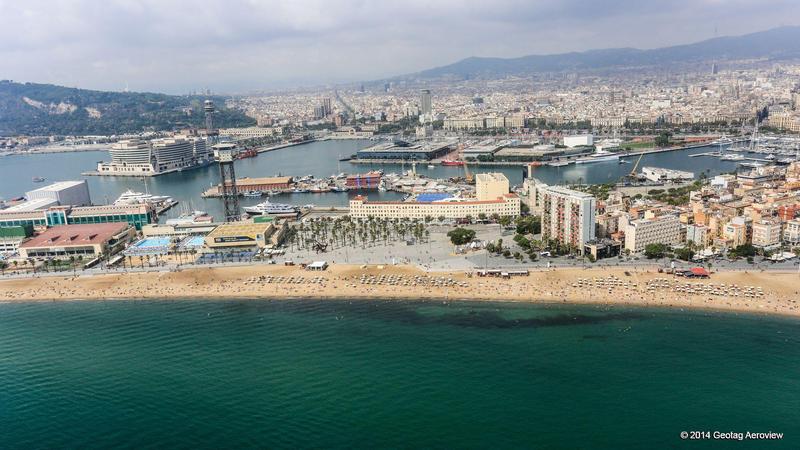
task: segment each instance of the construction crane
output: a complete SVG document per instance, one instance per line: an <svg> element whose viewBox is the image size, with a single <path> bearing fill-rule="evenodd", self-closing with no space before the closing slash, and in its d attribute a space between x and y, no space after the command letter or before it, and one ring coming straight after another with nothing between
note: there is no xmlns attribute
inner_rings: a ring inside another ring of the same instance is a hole
<svg viewBox="0 0 800 450"><path fill-rule="evenodd" d="M474 182L474 176L471 172L468 167L468 163L464 160L464 164L465 182L468 184L473 184Z"/></svg>

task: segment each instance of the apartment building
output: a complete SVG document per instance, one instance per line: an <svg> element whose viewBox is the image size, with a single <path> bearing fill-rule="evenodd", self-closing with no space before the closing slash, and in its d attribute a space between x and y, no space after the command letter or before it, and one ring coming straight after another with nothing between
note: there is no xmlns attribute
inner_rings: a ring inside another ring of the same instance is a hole
<svg viewBox="0 0 800 450"><path fill-rule="evenodd" d="M652 218L633 220L628 223L625 229L625 249L633 253L639 253L644 251L647 245L654 244L658 244L675 245L681 243L680 222L678 217L674 215L667 215Z"/></svg>
<svg viewBox="0 0 800 450"><path fill-rule="evenodd" d="M776 221L762 220L752 224L752 245L756 247L767 249L779 247L781 245L782 231L781 223Z"/></svg>
<svg viewBox="0 0 800 450"><path fill-rule="evenodd" d="M794 246L796 245L800 245L800 219L794 219L786 222L783 232L783 239L786 244Z"/></svg>
<svg viewBox="0 0 800 450"><path fill-rule="evenodd" d="M596 203L595 197L589 194L557 186L546 186L536 193L541 196L542 212L541 211L542 234L543 240L554 240L559 243L573 247L582 252L586 242L593 241L596 237L595 225Z"/></svg>

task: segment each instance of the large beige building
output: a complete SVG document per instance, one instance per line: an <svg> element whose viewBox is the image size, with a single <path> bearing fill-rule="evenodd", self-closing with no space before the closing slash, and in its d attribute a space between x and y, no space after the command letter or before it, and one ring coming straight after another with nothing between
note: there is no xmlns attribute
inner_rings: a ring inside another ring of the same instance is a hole
<svg viewBox="0 0 800 450"><path fill-rule="evenodd" d="M437 218L442 217L449 219L461 219L469 217L477 218L481 214L488 216L494 215L515 217L520 215L520 198L515 194L509 192L509 181L503 174L495 173L478 174L476 178L476 198L449 198L437 201L425 202L414 201L410 202L370 202L365 196L357 196L350 200L350 216L356 218L365 218L370 217L423 219L427 217Z"/></svg>
<svg viewBox="0 0 800 450"><path fill-rule="evenodd" d="M625 229L625 249L633 253L638 253L643 251L647 245L654 244L658 244L675 245L680 243L680 221L678 217L673 215L667 215L654 218L633 220L629 222Z"/></svg>
<svg viewBox="0 0 800 450"><path fill-rule="evenodd" d="M481 173L476 175L476 198L482 201L500 198L509 193L509 181L505 175L501 173Z"/></svg>
<svg viewBox="0 0 800 450"><path fill-rule="evenodd" d="M781 234L782 228L779 222L764 220L754 223L752 227L752 246L763 248L768 248L780 246L781 240Z"/></svg>

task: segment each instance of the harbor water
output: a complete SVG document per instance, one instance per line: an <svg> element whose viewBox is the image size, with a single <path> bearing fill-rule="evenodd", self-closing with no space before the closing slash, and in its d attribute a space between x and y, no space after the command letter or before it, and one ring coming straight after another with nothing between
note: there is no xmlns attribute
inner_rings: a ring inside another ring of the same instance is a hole
<svg viewBox="0 0 800 450"><path fill-rule="evenodd" d="M128 189L173 197L184 205L169 212L164 217L176 216L184 208L204 210L218 218L222 216L222 204L220 199L203 199L200 194L209 187L219 183L219 171L216 165L144 179L125 177L84 177L80 173L94 169L98 161L110 159L106 151L79 152L5 156L0 158L0 198L11 199L50 182L88 178L93 202L97 204L112 202L122 193ZM237 161L235 167L237 177L262 177L278 175L327 177L341 173L358 173L379 169L384 171L400 173L411 168L410 164L356 164L338 161L375 142L365 140L330 140L314 142L260 154L256 157ZM627 163L612 161L556 167L542 166L534 169L536 177L549 185L570 182L593 183L615 182L630 171L638 157L623 158ZM640 166L653 166L715 175L736 170L737 162L720 160L714 157L689 158L690 154L719 150L710 146L692 149L652 154L643 156ZM400 193L371 191L360 192L312 194L284 194L273 197L271 201L297 205L346 206L350 197L365 193L373 200L397 200L403 197ZM465 174L463 167L437 165L430 169L424 162L415 167L419 174L435 178L446 178ZM505 173L513 185L522 183L522 166L490 166L470 165L471 170L475 173L497 171ZM255 204L263 200L256 198L242 198L242 205ZM33 183L33 176L46 178L45 183Z"/></svg>

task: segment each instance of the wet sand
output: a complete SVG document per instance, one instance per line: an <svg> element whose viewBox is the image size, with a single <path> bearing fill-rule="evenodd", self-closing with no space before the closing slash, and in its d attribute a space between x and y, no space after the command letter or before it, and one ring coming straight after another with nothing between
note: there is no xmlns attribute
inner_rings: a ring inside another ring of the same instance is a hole
<svg viewBox="0 0 800 450"><path fill-rule="evenodd" d="M661 307L709 309L800 316L800 278L797 274L766 272L720 272L705 280L692 280L646 270L633 271L615 268L567 269L532 271L529 276L520 276L509 279L469 276L464 272L425 272L413 266L359 266L337 265L320 272L313 272L296 267L256 265L243 267L195 268L174 272L127 273L71 277L46 277L0 281L0 299L8 301L55 300L235 298L341 298L345 299L392 298L508 301L612 305L635 305Z"/></svg>

